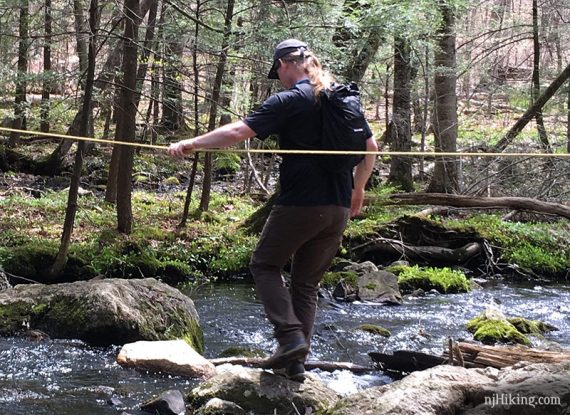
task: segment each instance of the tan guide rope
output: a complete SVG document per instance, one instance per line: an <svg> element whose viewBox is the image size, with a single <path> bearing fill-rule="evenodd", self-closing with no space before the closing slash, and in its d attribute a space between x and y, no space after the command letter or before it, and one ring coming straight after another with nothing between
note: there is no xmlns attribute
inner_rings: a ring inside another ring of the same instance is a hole
<svg viewBox="0 0 570 415"><path fill-rule="evenodd" d="M289 154L322 155L365 155L369 154L378 155L403 156L419 156L426 157L430 156L439 157L443 156L448 157L534 157L557 158L570 158L570 154L538 153L523 153L483 152L479 153L459 152L430 152L408 151L377 151L373 152L361 151L343 151L321 150L295 150L273 149L233 149L199 149L200 152L241 153ZM135 142L128 142L60 134L0 127L0 131L10 132L28 135L42 136L74 140L102 143L114 145L120 145L167 150L169 146L148 144Z"/></svg>

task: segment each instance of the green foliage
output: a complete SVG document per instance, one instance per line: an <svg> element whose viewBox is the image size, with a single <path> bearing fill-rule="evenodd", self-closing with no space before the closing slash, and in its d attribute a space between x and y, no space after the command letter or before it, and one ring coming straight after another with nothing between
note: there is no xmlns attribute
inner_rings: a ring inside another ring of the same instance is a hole
<svg viewBox="0 0 570 415"><path fill-rule="evenodd" d="M461 271L453 270L449 268L430 268L432 267L421 268L417 265L410 267L406 267L398 273L398 284L402 290L410 292L416 289L420 288L426 291L435 289L443 293L448 293L469 292L471 287L469 281ZM392 269L390 272L394 272Z"/></svg>
<svg viewBox="0 0 570 415"><path fill-rule="evenodd" d="M221 170L229 174L234 174L240 169L240 165L241 159L240 155L237 153L224 152L224 153L217 153L214 161L214 165L216 170Z"/></svg>
<svg viewBox="0 0 570 415"><path fill-rule="evenodd" d="M453 229L474 231L494 245L499 247L502 260L541 274L550 274L563 273L570 268L570 247L567 242L570 234L566 222L562 221L555 223L530 223L508 222L502 221L500 217L492 215L476 215L459 221L445 221L445 225Z"/></svg>
<svg viewBox="0 0 570 415"><path fill-rule="evenodd" d="M391 337L391 333L389 330L376 325L370 324L363 324L357 327L358 331L359 330L365 331L372 334L377 335L384 337Z"/></svg>
<svg viewBox="0 0 570 415"><path fill-rule="evenodd" d="M338 283L342 282L346 283L353 288L356 288L358 285L358 273L351 271L342 271L340 272L326 272L323 277L321 281L321 286L329 288L334 288Z"/></svg>

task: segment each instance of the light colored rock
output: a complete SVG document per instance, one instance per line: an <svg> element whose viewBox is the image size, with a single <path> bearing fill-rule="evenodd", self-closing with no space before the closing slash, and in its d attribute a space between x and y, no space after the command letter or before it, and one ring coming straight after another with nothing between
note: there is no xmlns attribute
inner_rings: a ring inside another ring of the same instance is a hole
<svg viewBox="0 0 570 415"><path fill-rule="evenodd" d="M232 402L222 400L217 398L211 399L194 414L199 415L244 415L245 411L238 405Z"/></svg>
<svg viewBox="0 0 570 415"><path fill-rule="evenodd" d="M198 353L183 340L172 340L170 341L140 341L124 345L120 351L116 359L117 363L124 367L130 367L169 374L197 378L211 378L216 372L215 366Z"/></svg>
<svg viewBox="0 0 570 415"><path fill-rule="evenodd" d="M402 304L402 296L399 290L398 283L398 278L392 273L384 271L374 271L374 272L363 274L358 280L358 297L364 301L373 301L397 305Z"/></svg>
<svg viewBox="0 0 570 415"><path fill-rule="evenodd" d="M344 268L343 271L351 271L355 272L360 275L362 275L373 272L378 271L378 268L373 262L369 261L364 261L366 262L358 263L353 263L350 265Z"/></svg>
<svg viewBox="0 0 570 415"><path fill-rule="evenodd" d="M123 344L141 340L166 340L183 338L197 350L203 350L203 334L199 324L199 319L192 300L178 290L152 278L145 279L107 279L48 285L38 284L18 285L0 292L0 335L12 335L31 329L41 330L53 338L63 338L80 339L90 344L104 346L114 344Z"/></svg>
<svg viewBox="0 0 570 415"><path fill-rule="evenodd" d="M390 384L368 389L349 396L339 401L336 406L335 415L369 414L374 415L384 414L397 415L443 415L460 413L466 415L567 415L570 410L570 362L563 363L539 364L524 363L500 370L490 368L484 369L469 369L444 365L414 373L401 380ZM558 400L556 405L540 405L538 397L547 397L551 401Z"/></svg>
<svg viewBox="0 0 570 415"><path fill-rule="evenodd" d="M444 366L439 366L425 371L415 372L401 380L390 384L365 390L347 397L340 401L335 415L345 415L366 414L377 415L381 414L402 415L442 415L459 413L459 409L463 406L466 397L471 390L491 383L491 379L483 374L460 367Z"/></svg>
<svg viewBox="0 0 570 415"><path fill-rule="evenodd" d="M304 383L300 383L288 380L283 377L275 375L271 372L229 365L218 366L218 374L192 390L187 399L198 407L202 406L211 399L216 398L237 404L247 412L258 414L277 414L296 413L295 408L301 413L306 413L305 408L309 407L313 410L325 410L332 407L339 398L338 394L327 387L315 377L309 374Z"/></svg>
<svg viewBox="0 0 570 415"><path fill-rule="evenodd" d="M186 408L183 396L181 392L177 390L169 390L146 402L141 405L141 411L148 412L157 415L184 415L186 411Z"/></svg>

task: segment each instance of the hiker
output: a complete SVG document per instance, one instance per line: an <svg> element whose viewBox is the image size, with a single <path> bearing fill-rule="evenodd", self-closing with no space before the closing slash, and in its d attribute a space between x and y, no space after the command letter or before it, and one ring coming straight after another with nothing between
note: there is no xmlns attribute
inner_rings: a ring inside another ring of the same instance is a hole
<svg viewBox="0 0 570 415"><path fill-rule="evenodd" d="M354 170L331 173L319 164L319 155L284 154L280 170L280 194L267 220L250 262L250 269L267 316L274 327L274 333L279 345L275 353L264 362L264 367L280 371L289 378L302 381L304 377L304 361L307 356L316 313L318 284L338 250L349 217L358 215L362 208L365 185L372 171L375 160L375 155L366 155ZM278 44L273 54L273 64L268 75L268 79L279 79L285 90L272 95L257 109L242 120L222 126L208 133L170 145L168 150L171 155L180 157L198 149L226 147L256 136L262 140L273 134L278 135L280 149L319 150L321 138L321 120L318 94L335 80L322 68L317 58L304 41L289 39ZM367 151L378 151L368 124L363 122ZM291 258L290 287L286 287L281 274L281 270Z"/></svg>

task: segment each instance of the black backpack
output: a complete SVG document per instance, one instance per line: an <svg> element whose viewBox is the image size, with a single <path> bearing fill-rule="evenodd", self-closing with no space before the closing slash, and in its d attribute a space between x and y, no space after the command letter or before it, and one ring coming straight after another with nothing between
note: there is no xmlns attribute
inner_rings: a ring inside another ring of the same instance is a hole
<svg viewBox="0 0 570 415"><path fill-rule="evenodd" d="M358 86L353 82L346 84L333 83L330 87L320 92L320 99L322 115L322 129L321 148L325 150L346 151L366 151L367 130L368 130L365 118L361 108ZM340 172L349 171L363 159L365 155L325 155L319 157L325 169L331 172Z"/></svg>

